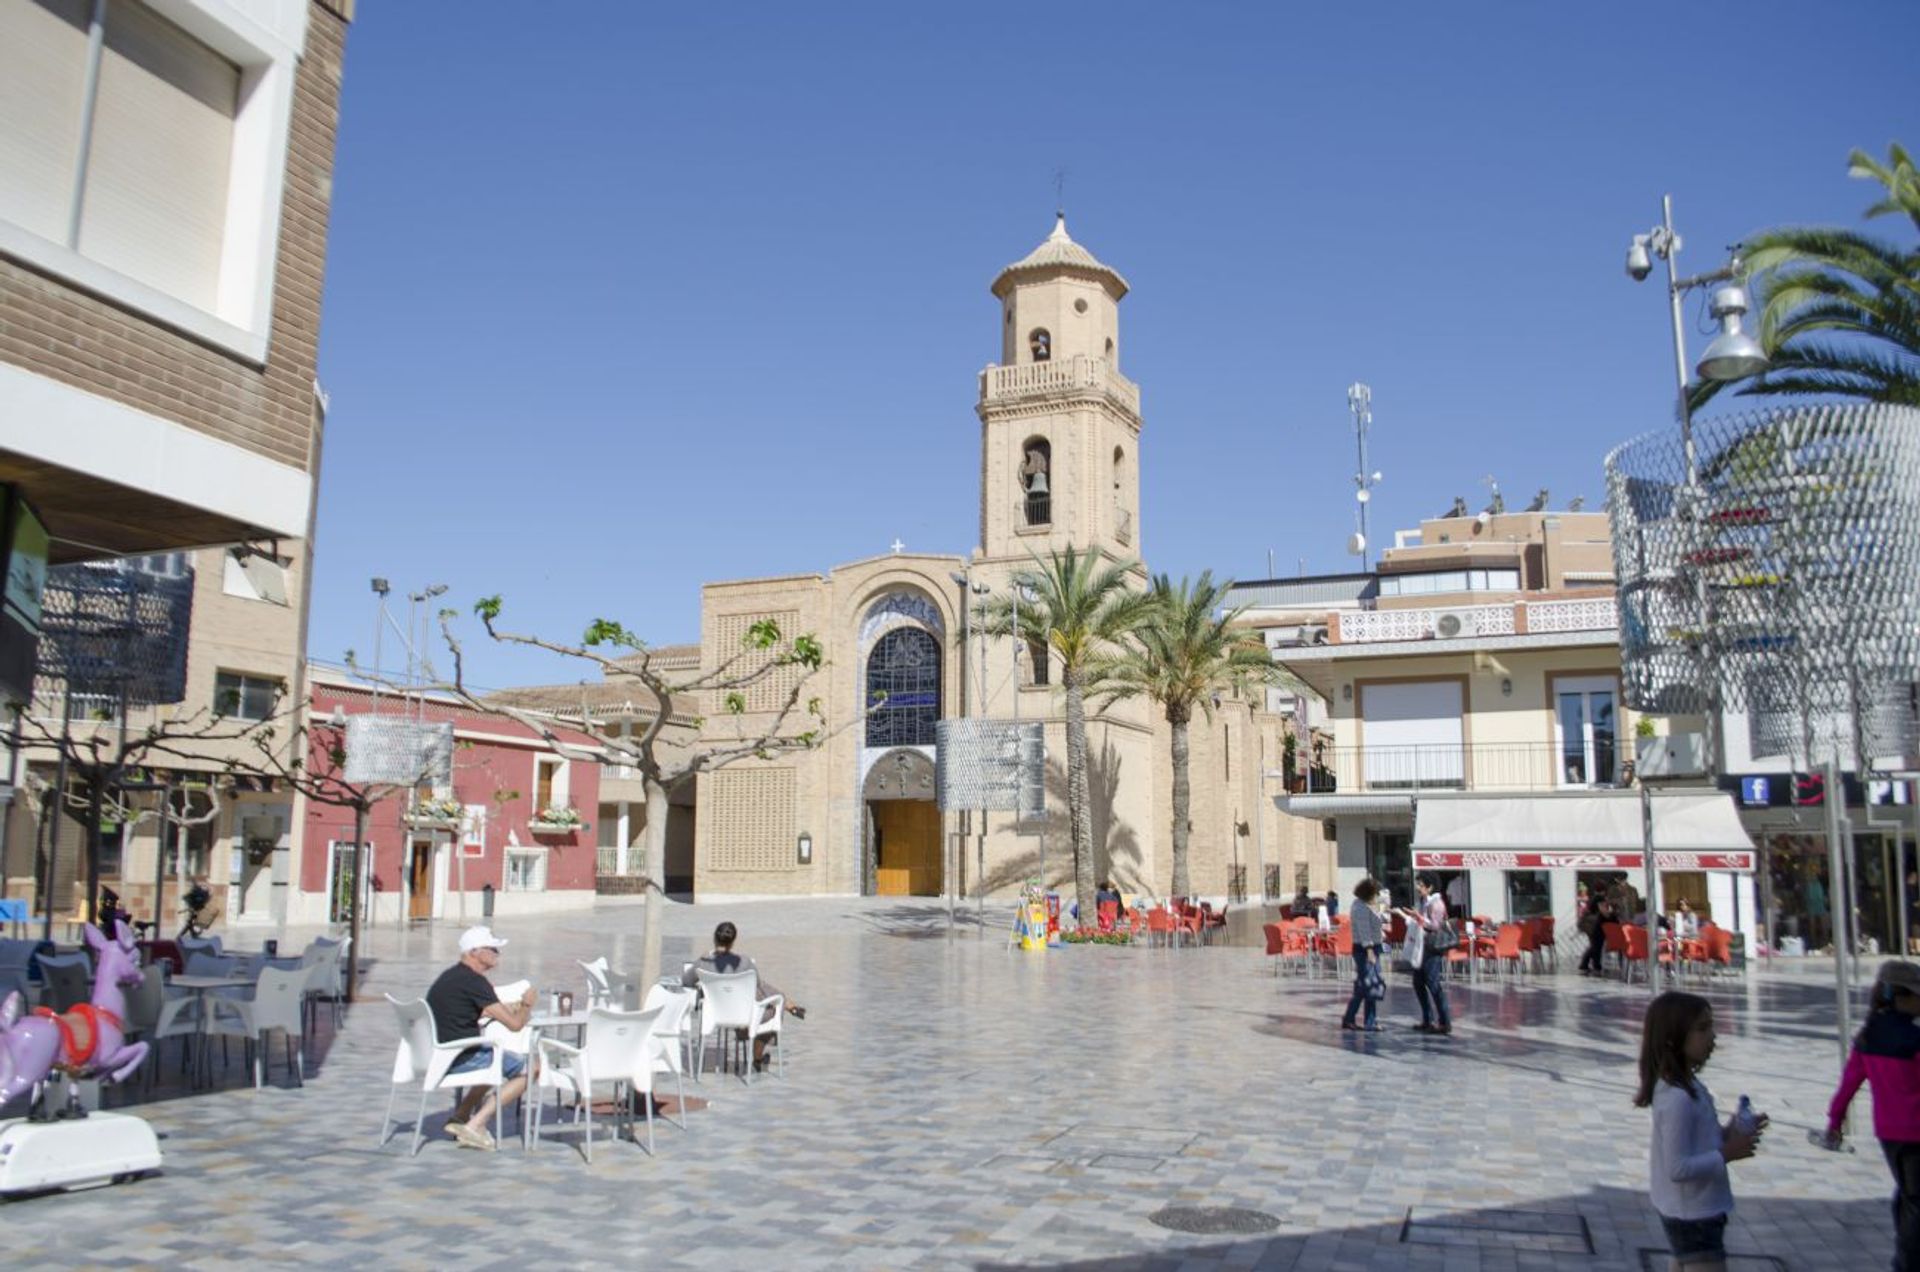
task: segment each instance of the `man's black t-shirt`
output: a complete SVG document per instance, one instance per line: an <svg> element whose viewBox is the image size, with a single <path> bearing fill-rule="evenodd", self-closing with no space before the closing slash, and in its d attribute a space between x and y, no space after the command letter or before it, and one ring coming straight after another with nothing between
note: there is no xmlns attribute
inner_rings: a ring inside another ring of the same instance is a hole
<svg viewBox="0 0 1920 1272"><path fill-rule="evenodd" d="M499 1004L498 992L486 978L463 963L456 963L438 977L426 994L426 1000L432 1012L440 1043L479 1037L481 1013L489 1006Z"/></svg>

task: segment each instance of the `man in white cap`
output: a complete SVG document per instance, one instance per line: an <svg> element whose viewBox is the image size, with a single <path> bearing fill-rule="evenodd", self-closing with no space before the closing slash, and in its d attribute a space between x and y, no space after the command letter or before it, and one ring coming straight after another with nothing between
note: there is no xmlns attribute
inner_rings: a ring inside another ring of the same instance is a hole
<svg viewBox="0 0 1920 1272"><path fill-rule="evenodd" d="M530 987L518 1004L503 1003L486 975L499 965L499 949L507 942L480 924L464 930L459 940L460 960L438 977L425 996L435 1022L440 1043L472 1038L477 1043L457 1059L449 1072L458 1073L485 1068L492 1060L492 1046L480 1042L482 1021L493 1019L514 1032L528 1025L536 995ZM460 1098L446 1129L465 1148L492 1149L495 1141L485 1127L495 1110L494 1092L487 1087L472 1087ZM509 1103L519 1098L527 1085L526 1058L508 1050L501 1058L505 1080L498 1093L500 1101Z"/></svg>

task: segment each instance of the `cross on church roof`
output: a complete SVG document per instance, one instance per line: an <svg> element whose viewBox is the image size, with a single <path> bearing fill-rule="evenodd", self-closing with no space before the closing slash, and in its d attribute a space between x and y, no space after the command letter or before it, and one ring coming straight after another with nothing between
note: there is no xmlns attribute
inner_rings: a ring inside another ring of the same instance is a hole
<svg viewBox="0 0 1920 1272"><path fill-rule="evenodd" d="M894 554L899 554L904 551L905 544L896 536L891 545L891 549Z"/></svg>

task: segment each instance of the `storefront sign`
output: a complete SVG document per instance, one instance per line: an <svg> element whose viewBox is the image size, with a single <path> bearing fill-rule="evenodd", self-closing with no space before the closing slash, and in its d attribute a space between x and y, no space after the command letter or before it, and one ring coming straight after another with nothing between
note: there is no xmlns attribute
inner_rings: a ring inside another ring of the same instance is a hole
<svg viewBox="0 0 1920 1272"><path fill-rule="evenodd" d="M1553 851L1531 852L1499 851L1413 851L1413 868L1452 870L1479 868L1514 869L1633 870L1643 869L1644 853L1623 851ZM1656 864L1660 870L1705 870L1751 872L1755 866L1754 852L1705 852L1657 851Z"/></svg>

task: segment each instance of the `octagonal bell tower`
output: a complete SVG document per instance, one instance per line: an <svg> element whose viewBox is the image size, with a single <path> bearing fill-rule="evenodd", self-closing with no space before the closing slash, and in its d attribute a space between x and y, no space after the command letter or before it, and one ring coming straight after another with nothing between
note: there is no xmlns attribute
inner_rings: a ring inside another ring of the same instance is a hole
<svg viewBox="0 0 1920 1272"><path fill-rule="evenodd" d="M1018 562L1072 545L1121 557L1141 555L1138 515L1138 451L1141 426L1139 388L1120 374L1119 302L1129 291L1125 280L1068 235L1063 212L1049 236L1023 259L1000 271L991 288L1000 305L1002 360L982 371L978 412L982 425L981 560Z"/></svg>

